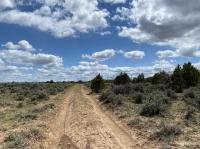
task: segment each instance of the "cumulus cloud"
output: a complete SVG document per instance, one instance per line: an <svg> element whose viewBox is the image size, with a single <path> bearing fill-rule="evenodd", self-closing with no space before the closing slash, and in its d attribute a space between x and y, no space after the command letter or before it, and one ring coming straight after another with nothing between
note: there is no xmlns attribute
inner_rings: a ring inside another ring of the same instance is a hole
<svg viewBox="0 0 200 149"><path fill-rule="evenodd" d="M28 11L23 11L18 8L14 8L10 10L1 10L0 15L0 22L19 25L29 27L35 28L41 31L45 32L49 32L53 35L57 37L62 37L73 36L79 32L86 33L92 30L95 30L108 27L107 19L106 19L109 15L108 11L104 9L100 10L98 7L98 0L72 0L74 1L68 0L63 1L55 0L44 0L40 1L36 0L33 0L28 3L34 3L41 6L41 7L32 11L26 12ZM14 4L22 6L21 5L26 6L26 1L20 0Z"/></svg>
<svg viewBox="0 0 200 149"><path fill-rule="evenodd" d="M143 51L129 51L131 52L126 52L124 53L124 57L129 58L137 59L141 59L144 58L145 54Z"/></svg>
<svg viewBox="0 0 200 149"><path fill-rule="evenodd" d="M169 50L157 51L156 54L157 54L159 58L169 58L184 57L200 57L200 51L195 49L181 48L183 49L178 49L174 51L173 50Z"/></svg>
<svg viewBox="0 0 200 149"><path fill-rule="evenodd" d="M108 49L98 52L96 52L91 55L85 54L82 55L82 58L87 58L93 60L99 61L103 61L109 59L114 56L115 56L116 52L114 49Z"/></svg>
<svg viewBox="0 0 200 149"><path fill-rule="evenodd" d="M20 50L31 51L35 51L35 50L29 42L25 40L22 40L20 41L16 44L15 44L12 42L8 42L4 45L3 46L8 49L13 50Z"/></svg>
<svg viewBox="0 0 200 149"><path fill-rule="evenodd" d="M165 0L133 0L132 4L132 8L130 8L131 15L127 16L134 27L128 27L122 26L118 36L131 38L135 42L143 42L152 44L163 45L168 45L175 48L179 51L185 55L191 54L189 53L183 53L185 51L195 50L199 50L200 45L199 41L200 37L200 23L199 25L200 19L200 1L192 0L191 1L185 0L179 1L181 0L175 0L171 1ZM174 54L165 51L165 54L173 55Z"/></svg>
<svg viewBox="0 0 200 149"><path fill-rule="evenodd" d="M0 50L0 74L5 76L4 80L1 79L1 81L17 80L18 81L17 77L21 78L21 80L26 81L28 80L23 80L23 77L27 76L27 78L33 75L32 72L37 72L36 69L39 68L48 70L62 68L63 66L63 61L61 57L50 54L41 53L35 52L37 51L29 42L25 40L22 40L15 44L12 42L8 42L2 46L5 49ZM28 78L31 79L28 81L33 81L33 79ZM32 73L29 72L31 71Z"/></svg>
<svg viewBox="0 0 200 149"><path fill-rule="evenodd" d="M133 51L125 52L122 50L107 49L102 51L96 52L90 55L86 54L84 54L83 53L82 58L85 58L97 61L103 61L107 60L111 58L117 54L123 55L126 58L138 59L142 59L145 55L144 51L137 51L139 50Z"/></svg>
<svg viewBox="0 0 200 149"><path fill-rule="evenodd" d="M1 0L0 5L0 11L1 9L10 8L14 8L15 6L14 0Z"/></svg>
<svg viewBox="0 0 200 149"><path fill-rule="evenodd" d="M108 3L116 4L121 3L125 3L127 1L125 0L102 0L103 2Z"/></svg>
<svg viewBox="0 0 200 149"><path fill-rule="evenodd" d="M116 9L116 13L112 18L113 21L123 21L128 20L130 15L131 15L131 12L129 8L123 7L119 7Z"/></svg>
<svg viewBox="0 0 200 149"><path fill-rule="evenodd" d="M111 35L111 32L109 31L104 31L106 32L101 32L100 35L102 36Z"/></svg>

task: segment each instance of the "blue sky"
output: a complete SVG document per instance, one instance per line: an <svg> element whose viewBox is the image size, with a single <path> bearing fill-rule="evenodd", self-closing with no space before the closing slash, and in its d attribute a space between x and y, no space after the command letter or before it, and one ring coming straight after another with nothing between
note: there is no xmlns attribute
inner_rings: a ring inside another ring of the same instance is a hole
<svg viewBox="0 0 200 149"><path fill-rule="evenodd" d="M147 77L159 71L164 70L170 73L178 63L182 64L189 61L193 62L196 67L200 68L199 58L200 54L199 49L200 45L199 41L200 37L200 3L193 0L189 2L185 0L175 0L171 2L164 0L160 0L156 1L152 0L76 0L72 1L68 0L32 0L28 1L22 0L2 0L0 4L0 69L1 77L0 81L44 81L52 79L61 81L66 80L88 80L94 77L96 74L101 73L105 78L110 79L122 71L128 72L131 76L136 76L140 73L144 73ZM184 3L190 3L185 6Z"/></svg>

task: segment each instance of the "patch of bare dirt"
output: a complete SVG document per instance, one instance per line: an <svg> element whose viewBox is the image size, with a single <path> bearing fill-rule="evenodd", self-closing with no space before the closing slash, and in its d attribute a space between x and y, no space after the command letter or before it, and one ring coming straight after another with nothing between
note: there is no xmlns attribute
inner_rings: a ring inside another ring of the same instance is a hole
<svg viewBox="0 0 200 149"><path fill-rule="evenodd" d="M156 148L156 144L147 143L148 139L139 137L135 134L130 134L128 128L115 119L113 115L106 113L101 109L100 104L95 96L89 94L89 90L85 87L81 85L75 85L69 89L66 93L65 98L59 108L60 109L56 116L56 119L52 119L48 125L51 130L47 138L44 142L45 145L44 148L53 149L115 149L126 149L149 148Z"/></svg>

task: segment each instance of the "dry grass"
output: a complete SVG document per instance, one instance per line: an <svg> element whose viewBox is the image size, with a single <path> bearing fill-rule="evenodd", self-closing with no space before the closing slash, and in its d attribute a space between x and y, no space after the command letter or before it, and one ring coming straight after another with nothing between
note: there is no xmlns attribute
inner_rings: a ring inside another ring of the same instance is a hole
<svg viewBox="0 0 200 149"><path fill-rule="evenodd" d="M41 124L40 117L44 114L53 112L56 106L57 99L58 95L64 93L65 89L70 85L67 83L8 83L4 84L0 84L0 127L1 125L0 132L0 148L6 149L13 148L17 149L26 148L30 148L38 140L42 139L45 126L45 124Z"/></svg>
<svg viewBox="0 0 200 149"><path fill-rule="evenodd" d="M166 86L164 85L153 85L148 83L140 84L133 84L127 85L123 87L123 85L113 87L107 90L102 97L104 98L104 101L109 100L115 100L115 98L110 99L111 97L120 96L122 105L118 106L109 106L114 102L107 102L106 106L108 110L114 111L122 121L128 125L134 134L135 130L139 130L139 134L143 135L148 136L151 141L153 139L158 141L162 144L164 149L167 145L168 148L176 147L181 148L200 148L199 139L200 141L200 85L196 87L190 88L186 90L182 93L176 93Z"/></svg>

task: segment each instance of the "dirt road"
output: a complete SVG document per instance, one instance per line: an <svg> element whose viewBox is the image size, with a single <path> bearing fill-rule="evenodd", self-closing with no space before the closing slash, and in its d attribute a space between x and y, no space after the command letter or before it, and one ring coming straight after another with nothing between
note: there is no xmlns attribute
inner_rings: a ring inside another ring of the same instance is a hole
<svg viewBox="0 0 200 149"><path fill-rule="evenodd" d="M54 149L133 149L142 148L140 144L136 143L138 142L137 138L134 138L127 133L129 131L121 127L111 119L109 115L104 113L101 109L97 100L93 95L89 95L89 90L85 87L81 85L76 85L71 87L66 94L66 98L63 104L61 105L59 114L56 116L56 120L51 123L50 127L52 132L49 137L49 140L45 143L47 143L47 148Z"/></svg>

